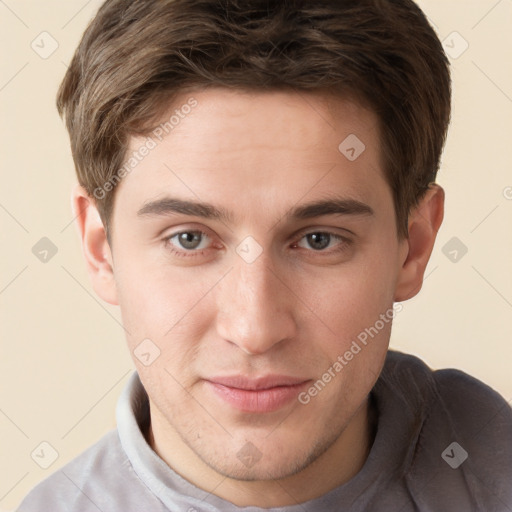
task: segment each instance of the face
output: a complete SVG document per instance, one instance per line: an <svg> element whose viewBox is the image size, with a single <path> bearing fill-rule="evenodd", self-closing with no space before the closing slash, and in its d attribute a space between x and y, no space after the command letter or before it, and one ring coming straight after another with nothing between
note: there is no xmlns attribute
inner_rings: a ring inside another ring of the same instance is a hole
<svg viewBox="0 0 512 512"><path fill-rule="evenodd" d="M403 243L398 240L392 193L383 175L377 116L353 102L309 93L250 93L213 89L183 95L162 118L165 123L176 109L180 110L179 121L144 138L132 138L129 154L145 145L151 148L117 187L113 218L112 254L116 292L134 361L151 401L153 427L176 437L216 472L238 479L275 479L294 474L308 465L333 444L361 408L381 370L388 346L395 289L403 258Z"/></svg>

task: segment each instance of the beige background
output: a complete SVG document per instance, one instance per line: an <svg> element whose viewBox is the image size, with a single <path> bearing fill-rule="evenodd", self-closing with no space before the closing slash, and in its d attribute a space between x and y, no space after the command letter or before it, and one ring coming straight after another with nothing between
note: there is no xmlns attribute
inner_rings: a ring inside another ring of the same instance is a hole
<svg viewBox="0 0 512 512"><path fill-rule="evenodd" d="M78 454L115 425L114 410L116 400L133 365L125 347L118 311L96 299L88 282L70 209L69 194L75 178L66 133L54 107L55 92L82 32L101 2L97 0L0 0L0 19L2 36L0 82L2 181L0 204L2 259L0 282L1 341L0 432L0 511L12 510L32 486ZM512 398L512 91L512 0L422 0L420 4L451 51L454 86L453 120L439 178L447 193L447 210L421 295L405 304L396 321L391 346L418 355L434 368L455 367L474 375L500 392L509 402ZM48 237L59 251L44 264L31 251L41 237ZM454 236L469 249L467 254L452 263L442 250ZM31 41L40 53L51 50L52 40L41 32L47 31L60 47L45 60L31 48ZM30 456L40 463L50 462L51 450L40 443L47 442L60 454L50 467L43 470Z"/></svg>

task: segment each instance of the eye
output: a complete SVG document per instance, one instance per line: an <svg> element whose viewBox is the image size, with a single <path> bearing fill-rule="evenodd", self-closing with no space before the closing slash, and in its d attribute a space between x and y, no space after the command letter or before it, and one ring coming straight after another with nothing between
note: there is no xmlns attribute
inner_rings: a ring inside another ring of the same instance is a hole
<svg viewBox="0 0 512 512"><path fill-rule="evenodd" d="M337 246L349 242L342 237L328 232L312 232L303 236L299 242L296 245L300 247L308 249L312 249L315 251L323 251L326 249L330 249Z"/></svg>
<svg viewBox="0 0 512 512"><path fill-rule="evenodd" d="M186 252L199 251L207 248L210 241L207 234L201 231L183 231L170 236L166 239L173 247L179 251Z"/></svg>

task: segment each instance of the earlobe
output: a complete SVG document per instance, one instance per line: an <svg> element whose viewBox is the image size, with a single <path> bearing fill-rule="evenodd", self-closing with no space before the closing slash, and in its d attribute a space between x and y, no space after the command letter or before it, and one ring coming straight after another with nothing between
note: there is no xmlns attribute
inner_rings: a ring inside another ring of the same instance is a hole
<svg viewBox="0 0 512 512"><path fill-rule="evenodd" d="M89 196L84 188L78 185L72 192L72 203L73 213L76 221L88 272L94 289L98 296L110 304L118 305L116 287L113 270L113 260L105 229L97 208L95 200Z"/></svg>
<svg viewBox="0 0 512 512"><path fill-rule="evenodd" d="M444 214L444 191L438 184L431 184L429 188L417 206L411 213L409 217L409 234L408 239L403 241L405 256L398 278L395 293L395 301L400 302L414 297L421 290L425 270L432 252L438 231L441 225Z"/></svg>

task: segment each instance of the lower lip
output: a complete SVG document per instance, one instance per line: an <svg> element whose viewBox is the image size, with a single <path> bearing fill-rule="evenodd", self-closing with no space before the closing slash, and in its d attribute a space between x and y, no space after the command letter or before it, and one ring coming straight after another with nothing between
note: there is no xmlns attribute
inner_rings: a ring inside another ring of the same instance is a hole
<svg viewBox="0 0 512 512"><path fill-rule="evenodd" d="M246 390L237 388L233 388L209 381L205 381L221 399L237 409L244 412L259 413L272 412L278 410L293 401L297 399L298 394L307 386L307 382L301 383L296 385L282 386L267 389L257 390Z"/></svg>

